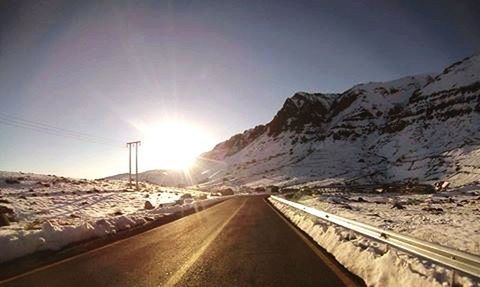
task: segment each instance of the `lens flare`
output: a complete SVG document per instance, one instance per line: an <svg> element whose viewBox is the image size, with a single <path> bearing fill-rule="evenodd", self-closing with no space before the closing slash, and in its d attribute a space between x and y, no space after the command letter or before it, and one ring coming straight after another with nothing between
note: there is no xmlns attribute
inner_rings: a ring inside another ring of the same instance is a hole
<svg viewBox="0 0 480 287"><path fill-rule="evenodd" d="M145 165L154 168L184 170L188 170L194 163L196 159L201 153L206 151L211 148L212 140L208 133L200 127L189 122L173 120L174 121L164 121L151 124L143 125L140 129L143 135L142 146L142 152Z"/></svg>

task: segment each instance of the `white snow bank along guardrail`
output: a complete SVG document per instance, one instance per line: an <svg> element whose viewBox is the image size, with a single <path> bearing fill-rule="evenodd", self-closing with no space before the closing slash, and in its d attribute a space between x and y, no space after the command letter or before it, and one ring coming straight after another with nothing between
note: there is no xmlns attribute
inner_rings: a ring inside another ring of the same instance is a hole
<svg viewBox="0 0 480 287"><path fill-rule="evenodd" d="M476 256L471 254L429 242L403 235L390 231L385 230L328 213L297 203L275 196L271 196L270 198L277 201L304 212L361 234L402 250L411 254L425 258L440 264L454 269L480 278L480 256Z"/></svg>

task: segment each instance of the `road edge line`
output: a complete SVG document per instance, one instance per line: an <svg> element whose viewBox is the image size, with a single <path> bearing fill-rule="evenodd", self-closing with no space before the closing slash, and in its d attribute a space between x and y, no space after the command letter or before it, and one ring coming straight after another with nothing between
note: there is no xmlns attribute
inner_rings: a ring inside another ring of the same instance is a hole
<svg viewBox="0 0 480 287"><path fill-rule="evenodd" d="M345 286L352 287L362 286L361 284L352 278L352 274L357 277L359 281L361 278L357 276L352 273L337 261L332 254L329 253L319 245L309 236L292 222L268 200L268 197L264 199L264 200L269 207L291 228L322 261L326 264L328 268L334 272L337 277ZM365 284L362 279L363 287Z"/></svg>
<svg viewBox="0 0 480 287"><path fill-rule="evenodd" d="M130 235L126 234L126 237L115 240L106 244L100 245L99 247L93 248L59 260L34 268L22 273L0 280L0 285L9 283L10 282L23 277L55 266L75 259L78 257L110 247L118 244L133 237L152 232L156 229L166 225L180 220L186 217L197 214L203 211L213 207L218 206L230 200L232 198L229 198L214 204L203 209L199 211L195 211L191 213L161 224L157 226L153 226L147 230L134 234ZM82 248L81 244L70 247L73 248ZM96 238L91 241L97 240L101 240L103 238ZM88 241L82 244L92 243ZM59 252L66 251L64 250L59 250ZM136 230L132 230L133 233ZM125 231L128 232L128 230Z"/></svg>

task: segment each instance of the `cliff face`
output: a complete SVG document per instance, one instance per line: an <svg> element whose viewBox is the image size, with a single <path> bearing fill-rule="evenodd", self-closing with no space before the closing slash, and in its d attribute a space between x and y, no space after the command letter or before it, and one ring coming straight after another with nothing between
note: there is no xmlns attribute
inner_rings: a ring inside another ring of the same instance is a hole
<svg viewBox="0 0 480 287"><path fill-rule="evenodd" d="M209 184L214 185L227 183L237 185L247 184L251 185L270 184L293 185L303 183L327 184L337 182L364 183L376 183L412 180L423 182L428 181L446 180L458 185L480 180L480 164L476 163L480 156L480 116L480 56L473 56L452 65L437 75L425 75L406 77L389 82L360 84L340 94L298 93L288 99L269 124L258 126L217 145L213 150L204 154L204 158L221 161L224 165L204 180Z"/></svg>

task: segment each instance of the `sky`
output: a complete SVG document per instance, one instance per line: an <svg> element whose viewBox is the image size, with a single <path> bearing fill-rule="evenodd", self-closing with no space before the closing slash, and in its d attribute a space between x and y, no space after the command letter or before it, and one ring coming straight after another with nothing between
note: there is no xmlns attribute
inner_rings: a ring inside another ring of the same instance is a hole
<svg viewBox="0 0 480 287"><path fill-rule="evenodd" d="M128 149L124 146L127 141L146 138L145 131L164 123L180 123L157 133L156 142L169 142L168 146L178 146L179 139L204 152L239 132L270 121L288 97L298 91L319 92L342 92L361 82L389 80L412 74L439 72L450 64L480 51L480 4L476 1L326 1L208 1L7 1L0 2L0 170L23 171L79 177L97 178L128 171ZM161 158L143 152L140 146L140 170L164 168ZM52 126L48 132L25 126L25 120L34 125ZM195 127L195 133L191 133L185 126Z"/></svg>

